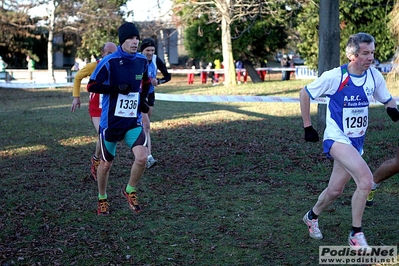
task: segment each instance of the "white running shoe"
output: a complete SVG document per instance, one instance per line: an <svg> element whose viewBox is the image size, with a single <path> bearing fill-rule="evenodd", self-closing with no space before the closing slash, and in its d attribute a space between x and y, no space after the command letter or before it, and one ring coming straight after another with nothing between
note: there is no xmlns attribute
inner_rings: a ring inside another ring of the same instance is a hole
<svg viewBox="0 0 399 266"><path fill-rule="evenodd" d="M351 233L349 234L348 241L349 246L354 250L359 250L359 252L362 248L362 250L366 249L367 251L365 252L370 252L371 250L371 249L367 243L366 239L363 232L359 232L351 236Z"/></svg>
<svg viewBox="0 0 399 266"><path fill-rule="evenodd" d="M158 161L154 159L152 155L149 155L147 160L146 167L148 169L156 165Z"/></svg>
<svg viewBox="0 0 399 266"><path fill-rule="evenodd" d="M322 239L323 237L318 225L318 219L314 219L310 220L308 217L308 212L304 215L303 219L304 223L308 226L309 234L310 237L314 239Z"/></svg>

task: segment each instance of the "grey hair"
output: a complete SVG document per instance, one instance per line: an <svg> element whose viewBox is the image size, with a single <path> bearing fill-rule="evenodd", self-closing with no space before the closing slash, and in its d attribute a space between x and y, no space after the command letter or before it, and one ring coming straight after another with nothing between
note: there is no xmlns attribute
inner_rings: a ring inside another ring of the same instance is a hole
<svg viewBox="0 0 399 266"><path fill-rule="evenodd" d="M371 35L366 33L360 32L355 34L354 34L349 37L346 47L346 55L349 59L349 56L354 55L356 56L358 53L360 49L359 43L365 43L369 44L371 43L375 43L375 38Z"/></svg>

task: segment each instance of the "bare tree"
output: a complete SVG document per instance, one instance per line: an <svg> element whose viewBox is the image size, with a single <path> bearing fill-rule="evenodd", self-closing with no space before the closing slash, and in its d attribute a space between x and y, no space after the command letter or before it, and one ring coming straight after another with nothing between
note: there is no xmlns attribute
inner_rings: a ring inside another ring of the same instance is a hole
<svg viewBox="0 0 399 266"><path fill-rule="evenodd" d="M28 11L31 6L29 2L21 3L15 0L11 0L7 1L1 1L0 8L0 26L1 30L0 39L0 50L12 60L12 65L15 66L23 65L25 61L25 58L18 58L13 55L17 54L30 54L30 45L34 42L40 39L35 31L37 28L35 24L36 23L35 19L28 17ZM32 57L36 60L39 58L36 55Z"/></svg>
<svg viewBox="0 0 399 266"><path fill-rule="evenodd" d="M318 74L321 75L325 71L339 66L340 62L340 39L339 16L339 1L335 0L324 0L320 2L319 21L319 51Z"/></svg>
<svg viewBox="0 0 399 266"><path fill-rule="evenodd" d="M1 6L13 11L21 16L25 20L19 19L20 20L6 21L7 17L0 16L0 23L4 25L4 30L18 32L18 34L40 39L41 37L41 30L33 34L33 30L40 28L48 31L47 50L49 81L53 82L55 81L53 67L53 44L55 25L56 10L59 2L53 0L37 1L32 0L23 2L19 1L10 1L7 6L3 0ZM36 7L43 7L44 13L36 14L41 19L35 18L30 18L28 14L30 10ZM38 19L45 23L37 25ZM20 52L29 52L23 50Z"/></svg>
<svg viewBox="0 0 399 266"><path fill-rule="evenodd" d="M167 52L166 45L166 41L169 36L165 36L165 32L163 27L161 27L159 31L160 33L160 39L163 50L163 52L165 64L168 67L170 67L169 57L169 53ZM162 14L160 0L157 0L158 11L159 13L159 17L158 21L161 26L162 24L162 19L163 15Z"/></svg>
<svg viewBox="0 0 399 266"><path fill-rule="evenodd" d="M48 39L47 53L48 63L48 72L50 81L55 82L55 80L53 68L53 43L54 35L55 15L55 10L56 8L54 0L50 0L47 5L46 11L47 9L49 23L48 24L48 30L49 34Z"/></svg>
<svg viewBox="0 0 399 266"><path fill-rule="evenodd" d="M396 38L397 39L399 39L399 0L394 3L393 9L390 14L391 19L388 25L389 25L390 30ZM398 57L399 51L399 46L398 46L395 53L394 58L394 62L396 63L388 75L388 79L391 80L396 81L398 73L399 73L399 65L398 67L399 59L399 55Z"/></svg>
<svg viewBox="0 0 399 266"><path fill-rule="evenodd" d="M208 23L217 23L221 25L222 33L222 46L223 62L225 73L225 85L227 86L236 84L234 63L232 49L232 38L231 34L232 30L232 23L236 21L253 21L257 19L262 15L272 16L276 16L276 23L281 23L281 19L277 18L278 11L282 6L286 6L288 9L290 2L292 5L301 1L273 0L268 1L262 0L194 0L190 1L180 0L174 0L174 4L173 9L175 13L180 19L183 25L195 18L206 14L209 20ZM235 28L235 33L236 37L240 37L248 28L239 30L242 32L238 32ZM251 27L251 23L247 24Z"/></svg>
<svg viewBox="0 0 399 266"><path fill-rule="evenodd" d="M47 37L47 57L48 77L50 81L55 81L54 76L53 49L57 47L53 45L54 36L72 32L77 38L72 41L74 43L67 45L78 47L81 45L79 38L86 37L91 41L87 41L86 50L91 50L98 51L104 41L108 41L112 36L116 36L116 31L122 20L123 13L119 8L126 4L127 0L116 0L110 1L106 0L88 1L62 0L25 0L27 1L14 0L0 1L0 25L4 34L35 38L36 39L43 39ZM28 13L34 8L40 8L41 12L36 12L32 18ZM22 53L29 53L29 48L20 48L18 51ZM96 49L90 49L91 46L96 47ZM13 14L12 20L9 14ZM106 36L102 39L98 37ZM8 11L12 12L3 12L3 10ZM65 47L58 47L61 49Z"/></svg>
<svg viewBox="0 0 399 266"><path fill-rule="evenodd" d="M339 17L339 1L335 0L324 0L320 2L319 19L319 49L318 72L319 76L325 71L329 70L335 67L338 67L340 63L340 40ZM319 131L323 131L325 127L326 119L326 112L327 104L318 104L318 127Z"/></svg>
<svg viewBox="0 0 399 266"><path fill-rule="evenodd" d="M399 39L399 1L395 1L395 3L393 9L390 14L391 19L389 25L390 28L393 34Z"/></svg>

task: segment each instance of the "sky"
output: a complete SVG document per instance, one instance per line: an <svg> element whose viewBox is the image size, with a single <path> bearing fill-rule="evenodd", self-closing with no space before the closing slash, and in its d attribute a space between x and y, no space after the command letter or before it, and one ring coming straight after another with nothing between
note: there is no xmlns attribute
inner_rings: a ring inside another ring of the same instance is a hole
<svg viewBox="0 0 399 266"><path fill-rule="evenodd" d="M171 0L129 0L127 3L127 8L134 11L134 18L129 18L126 20L133 21L131 20L138 21L150 21L159 18L161 15L164 20L166 18L165 14L170 10L171 6ZM158 5L158 1L160 5L160 10Z"/></svg>
<svg viewBox="0 0 399 266"><path fill-rule="evenodd" d="M171 0L129 0L126 5L128 10L134 10L134 17L125 18L128 21L151 21L158 18L162 15L162 20L169 17L164 15L170 10L171 6ZM41 15L46 12L45 6L41 6L33 9L31 9L29 13L33 16L37 15ZM160 5L160 10L158 7L158 1Z"/></svg>

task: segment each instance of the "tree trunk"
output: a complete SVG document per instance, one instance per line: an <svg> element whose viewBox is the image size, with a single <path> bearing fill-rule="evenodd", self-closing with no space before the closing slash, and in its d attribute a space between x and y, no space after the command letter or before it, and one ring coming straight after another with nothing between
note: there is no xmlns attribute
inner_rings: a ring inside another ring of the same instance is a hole
<svg viewBox="0 0 399 266"><path fill-rule="evenodd" d="M224 72L225 76L224 85L226 86L237 85L236 78L235 68L234 64L232 52L232 47L230 29L230 24L226 22L228 21L223 17L222 22L222 40L223 60Z"/></svg>
<svg viewBox="0 0 399 266"><path fill-rule="evenodd" d="M49 1L48 5L49 25L48 48L47 46L48 67L49 81L51 82L55 82L55 80L53 68L53 38L54 34L55 14L55 6L54 1Z"/></svg>
<svg viewBox="0 0 399 266"><path fill-rule="evenodd" d="M244 60L243 63L244 63L244 67L248 73L248 74L250 77L252 82L255 83L262 82L262 81L259 75L256 70L253 66L252 62L248 60Z"/></svg>
<svg viewBox="0 0 399 266"><path fill-rule="evenodd" d="M339 16L339 1L335 0L324 0L320 1L319 24L319 47L318 72L319 76L325 71L331 69L340 65L340 39Z"/></svg>
<svg viewBox="0 0 399 266"><path fill-rule="evenodd" d="M160 31L161 38L161 42L163 50L163 54L165 63L165 65L168 69L170 67L169 56L167 51L165 41L166 43L165 39L166 39L164 35L164 31L162 28Z"/></svg>
<svg viewBox="0 0 399 266"><path fill-rule="evenodd" d="M319 76L325 71L329 70L340 65L340 39L339 16L339 1L335 0L324 0L320 1L319 24L319 48L318 71ZM320 132L324 131L326 124L326 112L327 104L318 104L317 128Z"/></svg>
<svg viewBox="0 0 399 266"><path fill-rule="evenodd" d="M231 17L230 10L231 0L216 0L216 4L222 15L222 20L221 24L222 28L222 52L223 56L224 78L224 85L226 86L237 85L235 68L233 58L232 50L231 31Z"/></svg>

